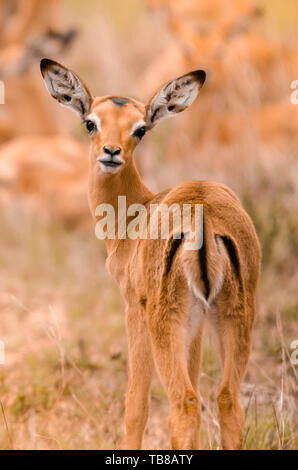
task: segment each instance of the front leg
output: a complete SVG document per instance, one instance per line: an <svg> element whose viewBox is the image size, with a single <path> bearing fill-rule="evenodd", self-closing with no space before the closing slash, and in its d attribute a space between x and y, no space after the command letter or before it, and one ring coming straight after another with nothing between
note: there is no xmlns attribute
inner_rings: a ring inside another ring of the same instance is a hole
<svg viewBox="0 0 298 470"><path fill-rule="evenodd" d="M144 317L144 311L142 307L138 308L127 308L126 324L128 341L128 388L126 398L125 414L126 428L126 448L133 450L141 449L142 445L142 439L148 416L149 410L149 395L154 365L152 355L150 337Z"/></svg>

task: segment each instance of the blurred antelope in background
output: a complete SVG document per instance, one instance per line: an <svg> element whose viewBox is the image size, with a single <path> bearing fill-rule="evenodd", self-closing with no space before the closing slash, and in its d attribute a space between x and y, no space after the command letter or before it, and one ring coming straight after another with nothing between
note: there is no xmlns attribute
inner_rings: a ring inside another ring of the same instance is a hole
<svg viewBox="0 0 298 470"><path fill-rule="evenodd" d="M26 135L42 136L47 135L61 135L68 130L64 122L58 115L53 113L53 108L46 102L44 94L40 84L39 72L36 63L46 55L53 55L58 57L70 48L76 35L77 31L62 24L60 17L61 0L53 0L49 2L45 0L0 0L0 78L5 84L5 105L0 110L0 143L18 137ZM16 122L23 123L16 127Z"/></svg>
<svg viewBox="0 0 298 470"><path fill-rule="evenodd" d="M199 62L208 70L212 71L209 77L208 87L198 107L209 118L200 123L199 130L193 115L200 110L195 105L193 111L185 114L174 130L178 138L170 140L166 152L173 162L183 149L190 157L199 148L202 155L206 154L217 155L213 167L220 169L221 165L226 166L228 160L238 159L237 148L246 149L246 160L252 162L259 159L258 148L262 142L271 160L275 156L282 158L298 147L298 116L289 99L289 83L296 72L298 65L298 56L293 44L277 40L264 33L265 2L261 5L252 0L232 0L225 2L218 0L147 0L148 5L156 17L160 16L167 27L172 39L150 64L147 71L140 78L139 87L144 95L150 93L152 88L166 81L180 70L191 70ZM188 139L182 138L187 131Z"/></svg>
<svg viewBox="0 0 298 470"><path fill-rule="evenodd" d="M0 207L10 207L16 215L21 208L26 214L37 215L44 220L61 221L65 226L88 228L90 218L86 193L88 177L86 165L86 155L87 149L86 145L73 137L65 136L24 136L12 140L0 146Z"/></svg>
<svg viewBox="0 0 298 470"><path fill-rule="evenodd" d="M60 55L71 47L77 31L62 24L60 17L61 0L53 0L49 3L45 0L0 0L0 79L5 83L5 105L0 108L0 208L9 206L18 210L22 208L25 212L42 214L46 219L60 220L68 225L85 226L86 217L89 213L85 187L87 179L85 160L86 148L82 142L70 135L70 126L55 111L49 104L42 85L37 64L44 55Z"/></svg>
<svg viewBox="0 0 298 470"><path fill-rule="evenodd" d="M222 379L217 399L219 408L223 449L240 449L243 443L243 413L239 399L240 386L249 356L256 305L256 290L260 267L260 246L251 220L232 191L224 185L207 181L189 181L155 195L144 184L136 168L133 154L142 137L160 121L182 111L192 104L205 80L205 72L199 70L189 73L167 83L145 104L130 98L114 96L93 97L88 89L76 74L54 61L42 59L41 70L49 93L57 100L77 113L84 122L90 137L89 168L89 200L92 216L101 203L112 204L116 215L116 239L106 239L107 257L106 265L109 272L118 283L126 303L126 320L129 356L129 375L126 402L126 445L128 449L139 449L142 445L142 438L148 416L150 385L155 364L170 402L169 421L172 449L199 449L199 432L201 416L199 381L203 332L205 321L210 321L217 336L222 364ZM202 204L204 209L203 224L203 244L200 250L185 250L186 234L177 239L172 234L166 239L123 239L118 231L118 196L126 196L127 204L138 203L148 208L152 204Z"/></svg>

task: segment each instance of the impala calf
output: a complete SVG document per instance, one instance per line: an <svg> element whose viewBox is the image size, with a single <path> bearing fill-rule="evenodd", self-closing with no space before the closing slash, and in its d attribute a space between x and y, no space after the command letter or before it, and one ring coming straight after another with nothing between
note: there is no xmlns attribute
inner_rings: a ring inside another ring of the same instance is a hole
<svg viewBox="0 0 298 470"><path fill-rule="evenodd" d="M218 397L222 444L225 449L241 449L243 438L243 414L239 399L240 386L249 356L252 330L255 314L256 290L260 266L260 248L254 226L235 195L230 189L218 183L205 181L189 181L157 194L152 193L144 184L135 166L133 152L143 136L161 120L184 110L194 101L205 80L205 72L199 70L187 74L164 85L145 105L135 99L113 96L94 97L76 74L54 61L42 59L41 70L48 90L54 98L77 113L84 122L90 135L89 172L89 202L93 217L99 204L111 204L115 212L115 239L105 239L108 257L106 267L119 285L126 303L126 320L129 356L129 375L126 402L126 445L128 449L140 449L149 409L149 395L153 370L156 365L170 402L169 421L172 449L195 449L199 447L199 432L201 416L199 386L202 341L205 319L212 323L218 339L223 371ZM173 233L166 239L132 239L119 233L117 222L118 196L125 196L127 205L141 204L148 208L153 204L203 205L203 244L199 250L185 250L186 233L176 240Z"/></svg>

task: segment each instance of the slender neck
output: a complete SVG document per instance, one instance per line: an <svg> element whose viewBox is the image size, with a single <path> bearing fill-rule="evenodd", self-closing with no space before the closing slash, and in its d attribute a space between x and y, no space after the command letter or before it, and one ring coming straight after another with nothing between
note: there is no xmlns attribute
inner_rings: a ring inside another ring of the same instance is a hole
<svg viewBox="0 0 298 470"><path fill-rule="evenodd" d="M114 208L115 218L115 240L106 238L105 242L108 254L119 244L118 231L118 211L119 213L118 200L118 196L125 196L126 200L126 209L132 204L145 204L153 198L155 194L151 192L143 182L132 158L119 173L111 174L102 173L97 166L91 166L89 178L89 201L93 216L97 207L101 204L109 204Z"/></svg>

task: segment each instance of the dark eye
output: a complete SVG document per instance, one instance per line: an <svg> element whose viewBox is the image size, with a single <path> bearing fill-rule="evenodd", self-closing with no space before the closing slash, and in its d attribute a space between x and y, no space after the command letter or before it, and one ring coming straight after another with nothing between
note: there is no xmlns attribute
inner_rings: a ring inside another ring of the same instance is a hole
<svg viewBox="0 0 298 470"><path fill-rule="evenodd" d="M146 126L143 126L135 130L134 134L133 135L139 139L141 140L144 135L145 135L146 131Z"/></svg>
<svg viewBox="0 0 298 470"><path fill-rule="evenodd" d="M88 132L91 133L95 131L96 129L96 127L93 121L89 120L86 120L85 123L86 127Z"/></svg>

